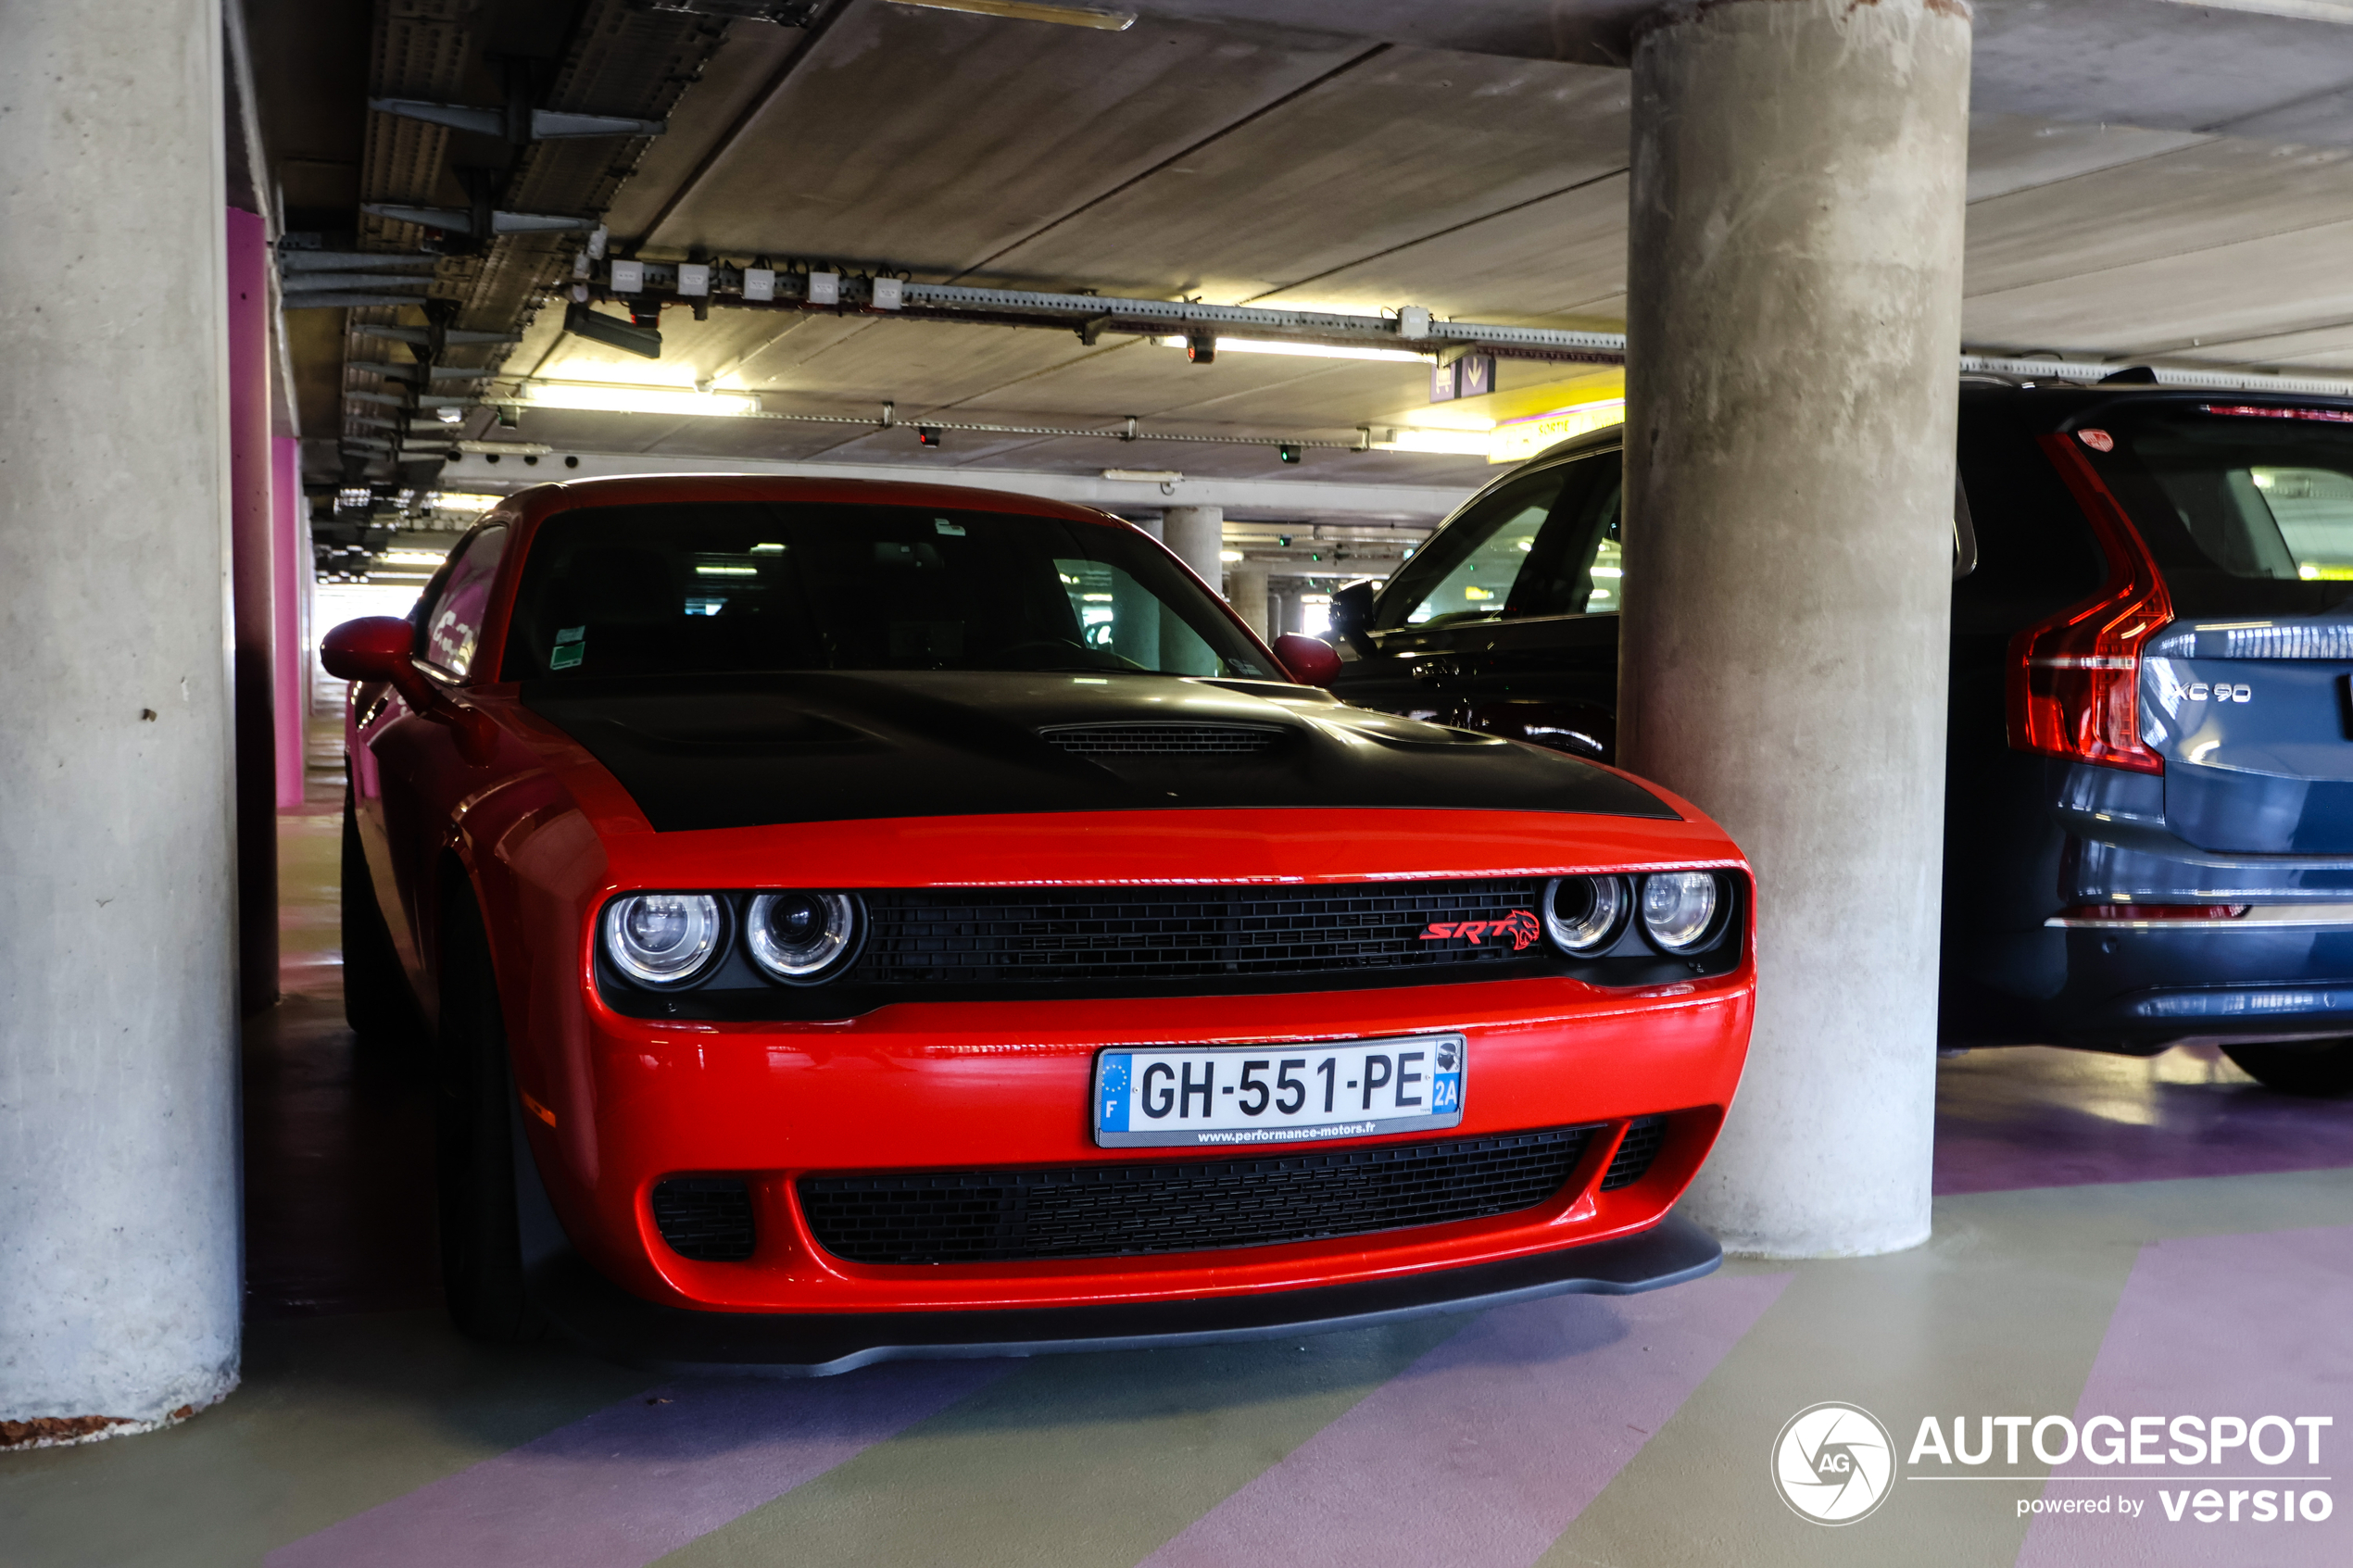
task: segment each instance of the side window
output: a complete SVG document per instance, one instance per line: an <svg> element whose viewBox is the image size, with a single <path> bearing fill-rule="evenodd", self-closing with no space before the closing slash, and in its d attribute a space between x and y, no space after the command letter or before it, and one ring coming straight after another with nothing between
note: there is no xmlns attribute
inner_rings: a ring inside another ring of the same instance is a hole
<svg viewBox="0 0 2353 1568"><path fill-rule="evenodd" d="M1547 522L1534 543L1512 588L1508 613L1515 617L1614 613L1622 608L1623 575L1621 541L1622 456L1614 450L1588 457L1566 467L1564 483Z"/></svg>
<svg viewBox="0 0 2353 1568"><path fill-rule="evenodd" d="M1554 466L1511 482L1447 525L1400 570L1390 591L1383 596L1374 624L1377 630L1432 628L1500 618L1511 603L1514 589L1553 513L1568 470Z"/></svg>
<svg viewBox="0 0 2353 1568"><path fill-rule="evenodd" d="M1195 675L1215 675L1222 672L1218 655L1202 636L1174 613L1164 613L1161 600L1118 566L1084 558L1068 558L1052 561L1088 648L1119 657L1134 669Z"/></svg>
<svg viewBox="0 0 2353 1568"><path fill-rule="evenodd" d="M491 591L509 533L504 524L484 529L467 542L424 619L425 661L462 681L468 674L475 653Z"/></svg>

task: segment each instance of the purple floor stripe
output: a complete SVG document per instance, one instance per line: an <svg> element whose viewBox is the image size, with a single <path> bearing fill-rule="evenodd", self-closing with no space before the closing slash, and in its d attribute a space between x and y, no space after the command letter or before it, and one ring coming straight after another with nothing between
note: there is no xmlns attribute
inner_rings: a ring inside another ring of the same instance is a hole
<svg viewBox="0 0 2353 1568"><path fill-rule="evenodd" d="M2353 1227L2172 1239L2145 1246L2137 1258L2074 1415L2079 1424L2094 1416L2234 1416L2251 1424L2265 1415L2333 1417L2334 1424L2321 1431L2321 1464L2310 1464L2303 1430L2288 1462L2266 1466L2238 1448L2224 1465L2094 1465L2078 1459L2055 1467L2045 1499L2118 1497L2146 1500L2137 1519L2097 1513L2036 1516L2018 1559L2020 1568L2196 1568L2227 1562L2288 1568L2353 1562L2353 1507L2343 1482L2353 1457L2353 1324L2345 1309L2353 1298ZM2241 1503L2238 1523L2200 1524L2186 1508L2180 1523L2170 1522L2158 1494L2213 1486L2227 1499L2231 1490L2282 1489L2281 1480L2207 1481L2199 1476L2335 1476L2296 1487L2331 1494L2334 1511L2326 1522L2252 1522L2252 1497ZM2012 1490L1988 1482L2003 1508L2035 1490L2029 1483ZM2128 1484L2117 1472L2165 1478ZM2276 1451L2278 1435L2267 1432L2264 1444Z"/></svg>
<svg viewBox="0 0 2353 1568"><path fill-rule="evenodd" d="M1004 1375L1014 1361L967 1361L884 1364L821 1381L687 1380L656 1388L271 1552L267 1568L637 1568L849 1460Z"/></svg>
<svg viewBox="0 0 2353 1568"><path fill-rule="evenodd" d="M2353 1119L2340 1102L2287 1098L2260 1088L2227 1067L2212 1047L2183 1047L2150 1060L2035 1047L1981 1050L1940 1063L1933 1191L1939 1196L2044 1187L2353 1167Z"/></svg>
<svg viewBox="0 0 2353 1568"><path fill-rule="evenodd" d="M1174 1538L1148 1560L1149 1568L1524 1568L1538 1558L1684 1401L1780 1293L1791 1274L1708 1278L1705 1281L1629 1298L1568 1296L1495 1310L1425 1356Z"/></svg>

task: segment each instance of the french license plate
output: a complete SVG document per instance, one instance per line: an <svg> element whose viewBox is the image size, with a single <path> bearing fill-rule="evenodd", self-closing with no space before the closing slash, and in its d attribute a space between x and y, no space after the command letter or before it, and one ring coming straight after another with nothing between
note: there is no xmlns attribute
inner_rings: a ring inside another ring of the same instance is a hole
<svg viewBox="0 0 2353 1568"><path fill-rule="evenodd" d="M1250 1145L1301 1142L1449 1128L1462 1121L1466 1044L1459 1034L1326 1044L1104 1050L1097 1059L1093 1118L1098 1147Z"/></svg>

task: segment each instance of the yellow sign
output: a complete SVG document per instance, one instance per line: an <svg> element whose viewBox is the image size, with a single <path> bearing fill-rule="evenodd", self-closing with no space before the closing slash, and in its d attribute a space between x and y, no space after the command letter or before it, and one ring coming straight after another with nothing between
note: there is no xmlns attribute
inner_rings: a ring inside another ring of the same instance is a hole
<svg viewBox="0 0 2353 1568"><path fill-rule="evenodd" d="M1624 399L1615 398L1504 421L1491 431L1487 460L1495 464L1519 462L1574 436L1623 421Z"/></svg>

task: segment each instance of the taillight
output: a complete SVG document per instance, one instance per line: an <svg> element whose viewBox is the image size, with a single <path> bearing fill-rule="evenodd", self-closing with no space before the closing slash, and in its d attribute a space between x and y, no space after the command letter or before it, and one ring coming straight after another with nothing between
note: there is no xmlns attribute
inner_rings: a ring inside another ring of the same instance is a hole
<svg viewBox="0 0 2353 1568"><path fill-rule="evenodd" d="M2161 774L2163 759L2141 742L2137 715L2140 650L2148 638L2173 619L2170 596L2155 562L2120 505L2071 436L2049 433L2040 443L2081 508L2111 566L2111 577L2096 596L2013 636L2007 689L2009 744L2014 747L2105 766Z"/></svg>

